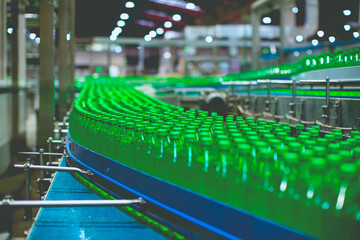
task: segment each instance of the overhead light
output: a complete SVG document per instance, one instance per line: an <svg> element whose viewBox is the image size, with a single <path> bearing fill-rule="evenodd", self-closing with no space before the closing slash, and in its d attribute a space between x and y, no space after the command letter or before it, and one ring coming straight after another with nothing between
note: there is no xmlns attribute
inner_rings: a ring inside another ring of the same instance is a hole
<svg viewBox="0 0 360 240"><path fill-rule="evenodd" d="M156 37L157 34L156 31L152 30L149 32L149 34L152 38Z"/></svg>
<svg viewBox="0 0 360 240"><path fill-rule="evenodd" d="M144 40L148 42L152 40L150 39L152 39L150 35L145 35L144 38Z"/></svg>
<svg viewBox="0 0 360 240"><path fill-rule="evenodd" d="M114 32L117 34L120 34L122 32L122 28L118 27L115 27L113 31Z"/></svg>
<svg viewBox="0 0 360 240"><path fill-rule="evenodd" d="M35 40L36 36L36 34L35 33L31 33L30 32L29 37L31 40Z"/></svg>
<svg viewBox="0 0 360 240"><path fill-rule="evenodd" d="M295 38L298 43L299 41L299 43L303 41L303 39L304 39L302 35L297 35L296 38Z"/></svg>
<svg viewBox="0 0 360 240"><path fill-rule="evenodd" d="M26 19L37 18L38 16L38 14L30 13L25 13L24 16Z"/></svg>
<svg viewBox="0 0 360 240"><path fill-rule="evenodd" d="M297 7L293 7L292 10L292 11L294 14L298 13L298 8Z"/></svg>
<svg viewBox="0 0 360 240"><path fill-rule="evenodd" d="M122 47L120 46L116 46L115 49L116 54L117 53L121 53L122 51Z"/></svg>
<svg viewBox="0 0 360 240"><path fill-rule="evenodd" d="M345 9L347 10L343 10L343 14L346 16L352 15L351 14L351 10Z"/></svg>
<svg viewBox="0 0 360 240"><path fill-rule="evenodd" d="M126 26L125 25L125 21L121 20L117 21L117 26L122 27Z"/></svg>
<svg viewBox="0 0 360 240"><path fill-rule="evenodd" d="M38 37L35 38L35 43L38 44L40 44L40 38Z"/></svg>
<svg viewBox="0 0 360 240"><path fill-rule="evenodd" d="M170 59L171 57L171 53L168 51L164 52L163 55L164 59Z"/></svg>
<svg viewBox="0 0 360 240"><path fill-rule="evenodd" d="M351 27L349 27L351 26L347 24L345 25L344 26L345 31L349 31Z"/></svg>
<svg viewBox="0 0 360 240"><path fill-rule="evenodd" d="M313 46L317 46L319 42L317 39L313 39L311 42Z"/></svg>
<svg viewBox="0 0 360 240"><path fill-rule="evenodd" d="M320 38L324 36L324 31L320 30L316 32L318 33L317 34Z"/></svg>
<svg viewBox="0 0 360 240"><path fill-rule="evenodd" d="M264 17L262 20L263 23L266 24L270 24L272 20L271 19L270 17Z"/></svg>
<svg viewBox="0 0 360 240"><path fill-rule="evenodd" d="M335 39L336 40L334 36L329 36L328 40L329 38L329 42L333 43L334 41L335 43Z"/></svg>
<svg viewBox="0 0 360 240"><path fill-rule="evenodd" d="M208 44L209 43L213 42L213 38L210 36L206 36L205 40Z"/></svg>
<svg viewBox="0 0 360 240"><path fill-rule="evenodd" d="M11 34L13 33L13 28L8 28L7 31L10 35Z"/></svg>
<svg viewBox="0 0 360 240"><path fill-rule="evenodd" d="M170 21L166 21L165 23L164 21L164 27L167 28L171 28L172 27L172 23Z"/></svg>
<svg viewBox="0 0 360 240"><path fill-rule="evenodd" d="M66 36L67 41L70 41L71 39L71 34L69 33L67 33Z"/></svg>
<svg viewBox="0 0 360 240"><path fill-rule="evenodd" d="M116 36L117 37L122 31L121 27L120 30L114 29L111 34L112 35Z"/></svg>
<svg viewBox="0 0 360 240"><path fill-rule="evenodd" d="M128 8L134 8L135 6L134 2L130 1L129 1L125 3L125 7Z"/></svg>
<svg viewBox="0 0 360 240"><path fill-rule="evenodd" d="M117 36L113 35L111 35L110 38L111 41L115 41L117 38Z"/></svg>
<svg viewBox="0 0 360 240"><path fill-rule="evenodd" d="M164 33L164 29L162 28L157 28L156 31L156 33L160 35Z"/></svg>
<svg viewBox="0 0 360 240"><path fill-rule="evenodd" d="M181 15L177 14L174 14L172 17L173 20L176 21L180 21L181 19Z"/></svg>
<svg viewBox="0 0 360 240"><path fill-rule="evenodd" d="M300 55L299 51L294 51L294 53L293 53L295 57L298 57Z"/></svg>
<svg viewBox="0 0 360 240"><path fill-rule="evenodd" d="M192 10L196 8L195 4L190 2L186 4L186 9Z"/></svg>
<svg viewBox="0 0 360 240"><path fill-rule="evenodd" d="M353 34L354 38L358 38L360 34L358 33L360 32L353 32Z"/></svg>
<svg viewBox="0 0 360 240"><path fill-rule="evenodd" d="M125 13L123 13L120 15L120 19L124 20L128 20L129 18L129 14Z"/></svg>

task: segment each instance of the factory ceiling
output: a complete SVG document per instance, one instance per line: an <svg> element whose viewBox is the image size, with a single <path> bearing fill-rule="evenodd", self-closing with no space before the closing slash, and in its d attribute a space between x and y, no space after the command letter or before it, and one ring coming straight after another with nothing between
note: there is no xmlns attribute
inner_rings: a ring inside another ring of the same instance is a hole
<svg viewBox="0 0 360 240"><path fill-rule="evenodd" d="M242 24L246 23L250 23L250 5L256 0L140 0L74 0L76 3L76 31L75 33L78 38L99 36L134 37L144 37L152 30L158 30L156 38L161 38L165 35L161 32L171 31L180 32L188 25ZM316 34L305 40L317 39L320 42L328 41L329 36L334 36L337 40L350 40L359 37L359 0L319 0L319 29L325 33L321 37ZM296 8L296 21L298 26L304 24L306 16L305 5L308 0L294 0ZM35 13L39 13L39 0L15 0L27 3L26 13ZM279 25L279 18L280 14L278 10L274 10L263 15L262 17L270 17L271 21L270 25ZM29 19L28 28L29 32L40 33L35 21L33 25L29 24L33 20ZM12 4L14 0L8 2L8 11L10 14ZM351 10L350 14L345 14L345 10ZM54 5L57 6L60 0L56 0ZM8 24L12 24L10 20Z"/></svg>

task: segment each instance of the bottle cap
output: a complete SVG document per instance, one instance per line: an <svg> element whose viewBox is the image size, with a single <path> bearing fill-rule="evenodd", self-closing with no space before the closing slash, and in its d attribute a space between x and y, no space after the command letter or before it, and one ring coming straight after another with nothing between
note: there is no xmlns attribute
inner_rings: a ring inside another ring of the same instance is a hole
<svg viewBox="0 0 360 240"><path fill-rule="evenodd" d="M299 161L299 157L298 154L289 152L285 153L284 153L283 157L285 161L285 163L292 166L297 165Z"/></svg>
<svg viewBox="0 0 360 240"><path fill-rule="evenodd" d="M351 133L351 137L360 136L360 131L352 131Z"/></svg>
<svg viewBox="0 0 360 240"><path fill-rule="evenodd" d="M217 134L216 139L220 141L223 140L228 140L229 138L229 136L227 135L218 135Z"/></svg>
<svg viewBox="0 0 360 240"><path fill-rule="evenodd" d="M243 154L250 154L251 152L251 146L248 144L237 144L236 146L240 153Z"/></svg>
<svg viewBox="0 0 360 240"><path fill-rule="evenodd" d="M263 137L266 141L268 141L272 139L275 139L275 135L273 134L264 134Z"/></svg>
<svg viewBox="0 0 360 240"><path fill-rule="evenodd" d="M314 151L310 149L305 149L305 150L301 152L300 156L300 160L303 162L309 162L310 160L314 155Z"/></svg>
<svg viewBox="0 0 360 240"><path fill-rule="evenodd" d="M271 162L273 159L274 154L273 151L269 151L267 148L263 148L263 147L259 149L259 159L263 159L262 160Z"/></svg>
<svg viewBox="0 0 360 240"><path fill-rule="evenodd" d="M327 138L328 142L332 142L335 141L335 135L333 134L325 134L324 136L326 140Z"/></svg>
<svg viewBox="0 0 360 240"><path fill-rule="evenodd" d="M190 142L191 143L196 142L196 135L194 134L185 134L184 140L186 141L184 142Z"/></svg>
<svg viewBox="0 0 360 240"><path fill-rule="evenodd" d="M356 160L360 160L360 146L353 148L353 155Z"/></svg>
<svg viewBox="0 0 360 240"><path fill-rule="evenodd" d="M211 146L213 143L213 141L211 137L204 137L206 136L202 137L201 136L200 141L201 145L206 146Z"/></svg>
<svg viewBox="0 0 360 240"><path fill-rule="evenodd" d="M302 150L302 145L298 142L290 142L288 145L290 150L292 151L299 152L299 154Z"/></svg>
<svg viewBox="0 0 360 240"><path fill-rule="evenodd" d="M342 160L341 156L337 154L328 154L326 157L328 163L332 166L337 166L341 164Z"/></svg>
<svg viewBox="0 0 360 240"><path fill-rule="evenodd" d="M137 123L135 126L135 130L137 131L141 131L144 130L145 126L142 124Z"/></svg>
<svg viewBox="0 0 360 240"><path fill-rule="evenodd" d="M159 128L161 129L157 129L156 134L159 136L167 136L168 130L164 128Z"/></svg>
<svg viewBox="0 0 360 240"><path fill-rule="evenodd" d="M223 150L227 150L230 149L230 141L228 140L220 140L218 143L219 149Z"/></svg>
<svg viewBox="0 0 360 240"><path fill-rule="evenodd" d="M145 131L144 129L145 133L154 133L155 131L155 127L151 126L149 126L145 127Z"/></svg>
<svg viewBox="0 0 360 240"><path fill-rule="evenodd" d="M341 141L340 144L340 149L345 150L350 150L351 148L351 143L347 141Z"/></svg>
<svg viewBox="0 0 360 240"><path fill-rule="evenodd" d="M325 138L317 138L316 140L319 145L322 146L327 146L328 142L329 141Z"/></svg>
<svg viewBox="0 0 360 240"><path fill-rule="evenodd" d="M316 172L321 171L325 171L326 169L326 160L322 158L317 157L313 157L310 161L310 166L311 170L315 171Z"/></svg>
<svg viewBox="0 0 360 240"><path fill-rule="evenodd" d="M297 130L304 130L304 128L305 128L303 124L297 124L296 127Z"/></svg>
<svg viewBox="0 0 360 240"><path fill-rule="evenodd" d="M353 179L358 177L358 166L356 164L352 163L345 163L340 166L340 172L343 177Z"/></svg>
<svg viewBox="0 0 360 240"><path fill-rule="evenodd" d="M315 156L325 156L326 154L326 148L322 146L313 146L313 149L315 153Z"/></svg>
<svg viewBox="0 0 360 240"><path fill-rule="evenodd" d="M341 155L342 161L342 162L347 163L352 162L352 158L351 153L349 150L340 150L339 153L340 157Z"/></svg>

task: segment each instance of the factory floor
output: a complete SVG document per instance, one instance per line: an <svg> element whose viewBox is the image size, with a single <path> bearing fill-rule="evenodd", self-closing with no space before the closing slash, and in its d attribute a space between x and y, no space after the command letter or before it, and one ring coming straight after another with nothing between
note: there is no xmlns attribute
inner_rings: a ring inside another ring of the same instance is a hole
<svg viewBox="0 0 360 240"><path fill-rule="evenodd" d="M16 208L18 209L5 210L0 208L0 240L7 239L19 240L26 238L26 233L30 228L33 222L32 220L23 221L24 213L24 208ZM10 195L13 199L24 200L26 199L26 176L23 169L15 169L10 167L4 175L0 176L0 194L1 200L5 195ZM36 115L34 111L28 111L26 123L26 150L31 151L35 149L36 143ZM38 171L32 171L32 193L31 198L37 200L41 197L37 192L37 187L36 180L40 175ZM33 217L35 217L38 210L38 208L32 209ZM25 159L19 159L20 163Z"/></svg>

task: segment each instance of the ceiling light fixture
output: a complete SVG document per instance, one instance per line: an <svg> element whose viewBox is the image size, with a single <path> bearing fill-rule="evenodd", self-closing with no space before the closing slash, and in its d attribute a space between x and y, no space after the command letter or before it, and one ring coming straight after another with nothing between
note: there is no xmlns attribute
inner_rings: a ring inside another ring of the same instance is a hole
<svg viewBox="0 0 360 240"><path fill-rule="evenodd" d="M320 38L324 36L324 31L320 30L316 32L318 33L317 34Z"/></svg>
<svg viewBox="0 0 360 240"><path fill-rule="evenodd" d="M120 19L123 20L128 20L129 18L129 14L125 13L123 13L120 15Z"/></svg>
<svg viewBox="0 0 360 240"><path fill-rule="evenodd" d="M197 6L193 3L190 2L186 4L186 9L191 10L195 9L196 7Z"/></svg>
<svg viewBox="0 0 360 240"><path fill-rule="evenodd" d="M125 21L121 20L117 21L117 26L122 27L126 26L125 25Z"/></svg>
<svg viewBox="0 0 360 240"><path fill-rule="evenodd" d="M343 13L346 17L347 16L351 15L351 10L345 9L344 11L343 9Z"/></svg>
<svg viewBox="0 0 360 240"><path fill-rule="evenodd" d="M266 24L270 24L272 20L270 17L264 17L262 20L263 23Z"/></svg>
<svg viewBox="0 0 360 240"><path fill-rule="evenodd" d="M152 40L150 39L152 39L150 35L145 35L144 40L148 42Z"/></svg>
<svg viewBox="0 0 360 240"><path fill-rule="evenodd" d="M294 14L298 13L298 8L297 7L293 7L292 10L292 11Z"/></svg>
<svg viewBox="0 0 360 240"><path fill-rule="evenodd" d="M160 35L164 33L164 29L162 28L157 28L156 31L156 33Z"/></svg>
<svg viewBox="0 0 360 240"><path fill-rule="evenodd" d="M205 43L209 43L213 42L213 38L210 36L206 36L205 41L207 42Z"/></svg>
<svg viewBox="0 0 360 240"><path fill-rule="evenodd" d="M303 41L303 39L304 39L302 35L297 35L296 38L295 38L298 43L299 41L299 43Z"/></svg>
<svg viewBox="0 0 360 240"><path fill-rule="evenodd" d="M178 14L174 14L172 17L173 20L175 21L179 21L183 18L180 17L182 16Z"/></svg>
<svg viewBox="0 0 360 240"><path fill-rule="evenodd" d="M149 32L149 34L152 38L156 37L157 34L156 31L152 30Z"/></svg>
<svg viewBox="0 0 360 240"><path fill-rule="evenodd" d="M172 27L172 23L170 21L166 21L165 23L164 21L164 27L167 28L171 28Z"/></svg>
<svg viewBox="0 0 360 240"><path fill-rule="evenodd" d="M329 36L328 40L329 38L329 42L333 43L334 41L335 43L335 39L336 40L334 36Z"/></svg>
<svg viewBox="0 0 360 240"><path fill-rule="evenodd" d="M125 7L128 8L134 8L135 6L134 2L130 1L129 1L125 3Z"/></svg>

